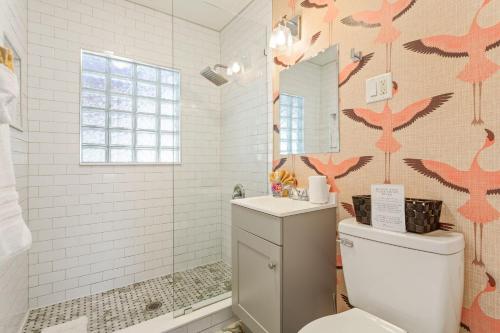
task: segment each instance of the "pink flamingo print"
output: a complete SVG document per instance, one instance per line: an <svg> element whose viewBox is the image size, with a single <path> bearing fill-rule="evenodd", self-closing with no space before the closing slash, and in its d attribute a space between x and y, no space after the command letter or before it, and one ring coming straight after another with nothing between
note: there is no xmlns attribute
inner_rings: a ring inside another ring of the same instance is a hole
<svg viewBox="0 0 500 333"><path fill-rule="evenodd" d="M276 124L274 124L273 127L273 131L278 134L280 134L280 130L278 125Z"/></svg>
<svg viewBox="0 0 500 333"><path fill-rule="evenodd" d="M341 202L341 204L344 209L351 217L355 217L355 215L354 206L352 204L344 202Z"/></svg>
<svg viewBox="0 0 500 333"><path fill-rule="evenodd" d="M279 99L280 95L279 97L279 91L274 91L273 94L273 104L276 104Z"/></svg>
<svg viewBox="0 0 500 333"><path fill-rule="evenodd" d="M338 15L339 14L339 10L335 4L334 0L306 0L301 3L301 7L308 8L312 8L321 9L327 7L327 10L323 19L323 21L329 25L329 45L332 45L333 41L333 23Z"/></svg>
<svg viewBox="0 0 500 333"><path fill-rule="evenodd" d="M404 159L405 163L418 172L430 178L435 179L444 185L455 190L469 194L469 199L457 210L461 215L474 224L474 257L473 264L483 266L482 255L483 226L500 218L500 212L488 202L487 195L496 195L500 194L500 170L494 171L487 171L482 169L478 160L481 153L495 143L495 135L491 130L485 129L487 135L484 143L480 149L476 152L469 170L459 170L447 164L440 162L431 160L409 159ZM479 252L479 261L477 258L476 231L478 223L480 227Z"/></svg>
<svg viewBox="0 0 500 333"><path fill-rule="evenodd" d="M336 269L340 269L341 270L343 269L342 258L340 254L339 253L336 257Z"/></svg>
<svg viewBox="0 0 500 333"><path fill-rule="evenodd" d="M360 61L352 62L350 63L341 70L339 74L339 88L341 87L349 81L351 77L352 77L360 71L372 58L374 54L373 52L363 56Z"/></svg>
<svg viewBox="0 0 500 333"><path fill-rule="evenodd" d="M343 110L345 115L355 121L360 122L371 128L382 130L382 134L376 145L379 150L383 151L385 155L385 183L390 183L391 159L391 154L400 150L401 144L393 137L393 132L401 130L409 126L419 118L426 116L441 106L450 99L453 93L447 93L418 101L410 105L401 111L394 114L389 106L389 101L386 101L383 112L378 113L369 109L358 108L356 109L347 109ZM397 94L398 90L397 82L393 82L393 95Z"/></svg>
<svg viewBox="0 0 500 333"><path fill-rule="evenodd" d="M285 54L279 55L274 57L274 63L279 66L285 67L286 68L298 63L305 57L305 53L309 50L311 46L315 44L321 35L321 31L316 33L308 40L301 41L294 45L294 50L289 52L285 52Z"/></svg>
<svg viewBox="0 0 500 333"><path fill-rule="evenodd" d="M288 0L288 6L292 11L292 17L295 16L296 8L296 0Z"/></svg>
<svg viewBox="0 0 500 333"><path fill-rule="evenodd" d="M280 96L279 85L279 71L277 67L272 72L272 76L273 96L273 104L276 104L278 101Z"/></svg>
<svg viewBox="0 0 500 333"><path fill-rule="evenodd" d="M486 28L481 27L478 23L478 17L481 10L492 0L484 0L481 6L476 13L468 32L464 35L459 36L453 35L438 35L424 38L403 44L405 48L412 51L425 54L436 54L443 57L450 57L454 58L465 57L469 57L469 61L458 75L457 78L461 80L472 84L473 88L473 105L474 117L471 124L483 124L481 112L482 84L485 81L498 71L500 67L486 56L486 52L500 45L500 23ZM476 96L476 85L478 88L478 96ZM478 111L478 117L476 114L476 108Z"/></svg>
<svg viewBox="0 0 500 333"><path fill-rule="evenodd" d="M335 180L346 176L350 173L358 170L370 162L373 158L373 156L364 156L351 158L343 161L338 164L334 163L331 154L329 160L326 164L317 158L302 156L301 159L305 164L319 174L327 177L327 181L330 186L330 192L340 192Z"/></svg>
<svg viewBox="0 0 500 333"><path fill-rule="evenodd" d="M464 307L463 307L462 311L461 326L466 330L472 333L500 333L500 319L496 319L485 314L481 307L480 300L484 294L494 292L496 289L496 281L489 273L485 273L488 279L485 287L474 299L469 309Z"/></svg>
<svg viewBox="0 0 500 333"><path fill-rule="evenodd" d="M341 296L345 304L349 309L353 309L354 307L350 302L348 296L343 294L341 294Z"/></svg>
<svg viewBox="0 0 500 333"><path fill-rule="evenodd" d="M272 170L273 171L275 171L282 167L286 162L287 160L287 158L280 158L282 159L274 160L273 159L272 165L273 163Z"/></svg>
<svg viewBox="0 0 500 333"><path fill-rule="evenodd" d="M391 69L392 43L399 37L401 33L395 26L393 22L394 21L403 15L415 4L416 0L398 0L391 4L388 0L382 0L382 5L378 10L372 11L362 11L351 15L341 20L342 23L352 26L360 26L368 28L380 27L380 31L375 41L376 43L385 44L386 46L386 69L388 73Z"/></svg>

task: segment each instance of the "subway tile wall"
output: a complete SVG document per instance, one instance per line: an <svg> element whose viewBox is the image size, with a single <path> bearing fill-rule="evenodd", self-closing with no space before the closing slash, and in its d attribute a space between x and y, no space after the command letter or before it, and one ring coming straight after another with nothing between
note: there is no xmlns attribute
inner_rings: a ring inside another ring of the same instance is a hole
<svg viewBox="0 0 500 333"><path fill-rule="evenodd" d="M29 256L29 298L31 307L38 307L107 290L169 273L174 269L180 270L221 259L220 189L220 90L199 75L201 68L220 62L219 33L169 16L123 0L29 0L28 16L29 66L29 122L30 138L29 175L30 227L33 232L34 244ZM116 55L162 66L180 68L182 75L182 164L177 166L79 166L79 78L81 49L99 52L112 51ZM172 53L172 27L175 47Z"/></svg>
<svg viewBox="0 0 500 333"><path fill-rule="evenodd" d="M27 0L0 0L0 45L4 45L4 38L7 38L22 59L21 74L21 81L22 87L21 91L22 125L23 131L10 128L10 135L14 167L20 204L23 211L23 217L27 222L28 214L28 148L27 113ZM0 333L17 333L28 310L28 253L23 253L0 264Z"/></svg>
<svg viewBox="0 0 500 333"><path fill-rule="evenodd" d="M221 139L221 158L222 232L223 238L222 255L224 260L229 263L231 259L231 214L229 201L231 198L234 185L240 183L245 187L247 196L265 195L268 193L267 176L271 163L272 127L272 92L270 64L273 60L268 51L264 53L267 48L267 38L271 29L272 2L267 0L255 0L234 20L221 32L221 56L223 63L230 64L236 60L243 62L245 66L245 73L236 81L222 87L221 108L222 112Z"/></svg>

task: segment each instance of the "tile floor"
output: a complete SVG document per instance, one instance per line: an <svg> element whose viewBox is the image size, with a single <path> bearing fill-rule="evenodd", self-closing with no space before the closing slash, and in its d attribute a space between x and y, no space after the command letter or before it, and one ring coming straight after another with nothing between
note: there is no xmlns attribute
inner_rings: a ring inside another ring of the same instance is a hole
<svg viewBox="0 0 500 333"><path fill-rule="evenodd" d="M88 328L88 333L110 333L139 323L173 311L178 310L223 294L231 290L231 268L223 262L217 262L174 274L160 277L102 293L80 298L33 310L29 314L23 333L40 333L42 329L76 319L82 316L87 316L89 321ZM162 305L156 308L151 303L160 301ZM148 305L153 308L148 310Z"/></svg>

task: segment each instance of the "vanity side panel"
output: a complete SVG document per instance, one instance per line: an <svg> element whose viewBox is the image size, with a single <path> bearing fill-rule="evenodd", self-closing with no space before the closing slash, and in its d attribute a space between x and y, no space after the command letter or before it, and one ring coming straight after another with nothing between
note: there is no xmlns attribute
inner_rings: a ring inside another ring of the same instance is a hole
<svg viewBox="0 0 500 333"><path fill-rule="evenodd" d="M283 269L282 273L283 283L282 303L283 319L283 333L295 333L308 323L323 316L335 313L334 302L336 287L336 207L313 212L285 217L283 223Z"/></svg>

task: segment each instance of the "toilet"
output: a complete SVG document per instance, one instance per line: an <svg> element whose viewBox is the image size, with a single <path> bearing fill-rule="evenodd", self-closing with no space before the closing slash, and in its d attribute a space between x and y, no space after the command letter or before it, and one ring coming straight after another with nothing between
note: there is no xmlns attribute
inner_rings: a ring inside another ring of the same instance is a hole
<svg viewBox="0 0 500 333"><path fill-rule="evenodd" d="M457 333L459 329L463 294L464 274L464 239L462 234L438 230L427 234L400 233L376 229L370 226L357 223L354 218L340 221L339 232L344 275L349 301L355 308L341 313L320 318L304 326L298 333L423 333Z"/></svg>

